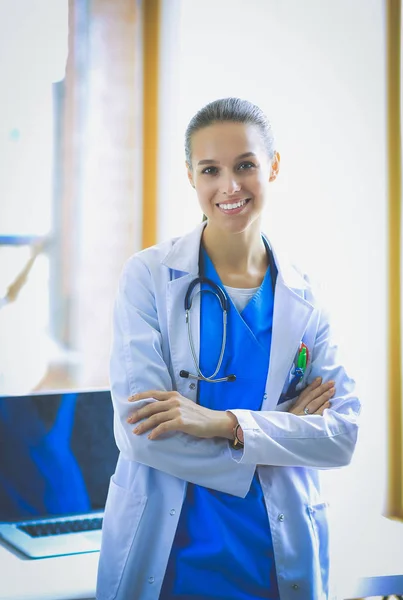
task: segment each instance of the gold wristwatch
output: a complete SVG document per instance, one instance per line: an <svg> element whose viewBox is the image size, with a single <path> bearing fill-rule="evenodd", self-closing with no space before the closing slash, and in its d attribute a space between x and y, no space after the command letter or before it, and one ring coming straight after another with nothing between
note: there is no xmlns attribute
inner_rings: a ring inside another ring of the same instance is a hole
<svg viewBox="0 0 403 600"><path fill-rule="evenodd" d="M231 443L232 448L236 449L240 449L244 448L244 443L239 439L238 434L238 429L240 428L240 424L238 423L234 429L234 439Z"/></svg>

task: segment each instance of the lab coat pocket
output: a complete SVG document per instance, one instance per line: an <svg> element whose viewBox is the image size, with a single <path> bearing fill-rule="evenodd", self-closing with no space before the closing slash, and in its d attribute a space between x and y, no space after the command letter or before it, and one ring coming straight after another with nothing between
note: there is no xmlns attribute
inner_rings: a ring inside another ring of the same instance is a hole
<svg viewBox="0 0 403 600"><path fill-rule="evenodd" d="M116 484L113 475L110 483L103 522L102 533L102 541L98 572L96 600L113 600L116 596L129 553L135 537L147 500L146 496L134 493Z"/></svg>
<svg viewBox="0 0 403 600"><path fill-rule="evenodd" d="M308 513L313 532L313 544L317 549L316 555L319 559L318 576L320 572L320 578L323 590L326 594L328 591L329 567L329 537L328 512L328 502L322 502L317 504L307 506Z"/></svg>
<svg viewBox="0 0 403 600"><path fill-rule="evenodd" d="M280 396L279 403L280 404L289 400L290 391L290 387L294 378L296 369L294 362L289 370L283 386L282 392ZM295 399L307 386L311 370L311 366L309 365L300 382L296 385L295 391L291 398Z"/></svg>
<svg viewBox="0 0 403 600"><path fill-rule="evenodd" d="M280 398L280 402L284 401L289 397L297 397L302 390L307 386L312 367L311 360L312 352L306 339L302 339L298 347L298 349L289 367L287 375L285 379L283 389ZM299 379L297 385L294 380L297 374L297 370L301 372L301 368L303 372L303 376Z"/></svg>

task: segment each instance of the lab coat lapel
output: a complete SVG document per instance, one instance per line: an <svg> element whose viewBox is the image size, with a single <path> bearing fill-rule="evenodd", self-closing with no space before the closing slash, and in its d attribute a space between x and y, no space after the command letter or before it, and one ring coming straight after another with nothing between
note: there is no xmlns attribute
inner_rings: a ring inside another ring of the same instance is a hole
<svg viewBox="0 0 403 600"><path fill-rule="evenodd" d="M274 259L278 270L273 313L273 327L269 370L266 385L266 398L263 402L262 410L274 410L276 406L295 356L313 310L313 306L303 298L303 291L308 285L302 276L285 257L273 249ZM192 232L178 239L168 254L163 260L163 264L172 270L172 279L167 285L167 307L168 331L174 379L179 392L195 401L197 396L197 383L193 390L191 386L194 380L181 378L179 374L182 369L195 373L195 368L190 348L185 318L184 301L189 284L199 273L198 259L201 238L205 223L201 223ZM194 344L195 355L199 360L200 340L200 295L197 295L192 304L191 327Z"/></svg>
<svg viewBox="0 0 403 600"><path fill-rule="evenodd" d="M269 368L266 386L266 396L263 402L262 410L275 410L276 406L295 356L314 307L295 291L286 285L279 274L276 286L273 315L273 326Z"/></svg>

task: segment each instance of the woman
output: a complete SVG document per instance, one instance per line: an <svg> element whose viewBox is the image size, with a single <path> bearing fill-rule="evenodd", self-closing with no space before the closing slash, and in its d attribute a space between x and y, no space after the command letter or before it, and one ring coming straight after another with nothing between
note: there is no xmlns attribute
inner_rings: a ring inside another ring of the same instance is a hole
<svg viewBox="0 0 403 600"><path fill-rule="evenodd" d="M240 99L228 98L206 105L191 121L186 132L186 156L188 177L207 220L187 235L139 252L128 261L121 279L115 307L111 383L115 414L115 433L120 456L110 487L105 513L97 592L98 600L152 600L185 599L254 600L259 598L316 600L328 598L329 567L326 504L321 496L318 470L348 465L355 447L360 403L353 393L353 383L339 363L329 336L329 322L314 296L307 278L273 251L261 228L261 215L269 195L269 185L278 175L280 160L267 119L258 107ZM228 323L222 316L228 307Z"/></svg>

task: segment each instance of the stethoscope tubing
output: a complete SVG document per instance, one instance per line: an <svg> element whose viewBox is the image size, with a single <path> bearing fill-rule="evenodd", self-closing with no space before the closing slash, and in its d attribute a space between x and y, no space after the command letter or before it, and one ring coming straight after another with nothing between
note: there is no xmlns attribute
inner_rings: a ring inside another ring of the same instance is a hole
<svg viewBox="0 0 403 600"><path fill-rule="evenodd" d="M197 375L184 370L179 371L181 377L194 379L212 383L228 382L236 380L236 375L232 374L222 378L214 379L220 370L223 360L226 346L227 336L227 325L229 302L225 293L218 284L203 276L199 276L191 282L186 293L184 301L186 323L190 348ZM223 314L223 324L222 341L219 359L214 373L210 376L205 376L202 372L198 363L191 330L191 325L190 314L193 300L197 294L201 294L206 291L212 293L218 298ZM273 295L274 296L277 275L272 250L268 242L264 237L264 242L268 250L269 258L269 264ZM193 298L191 296L194 289L199 284L208 284L212 289L199 289ZM202 250L202 244L200 244L199 257L199 270L201 273L203 269Z"/></svg>
<svg viewBox="0 0 403 600"><path fill-rule="evenodd" d="M195 348L194 349L193 337L191 333L190 312L191 304L189 308L186 312L186 321L188 332L188 337L190 345L193 361L199 378L205 381L211 381L215 378L221 367L224 355L226 345L227 333L227 310L223 308L222 314L223 318L223 326L222 341L219 359L216 369L212 375L206 377L202 373L197 360ZM219 295L210 290L205 290L206 292L210 292L217 296ZM202 294L202 289L198 293ZM226 381L227 377L222 379ZM190 372L188 376L191 376Z"/></svg>

